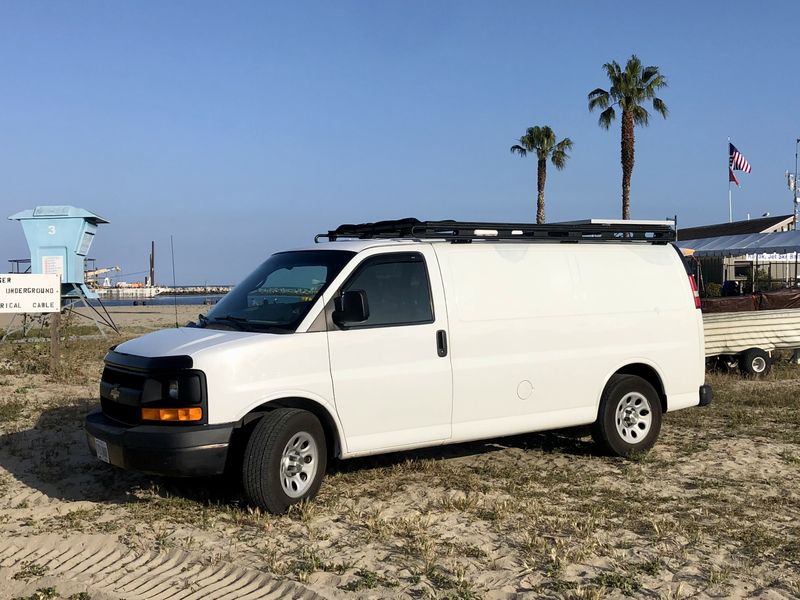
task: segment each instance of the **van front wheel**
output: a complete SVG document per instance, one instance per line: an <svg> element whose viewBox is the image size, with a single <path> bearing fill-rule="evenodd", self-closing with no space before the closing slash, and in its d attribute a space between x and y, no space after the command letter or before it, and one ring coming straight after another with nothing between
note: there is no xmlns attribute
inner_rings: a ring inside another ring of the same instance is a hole
<svg viewBox="0 0 800 600"><path fill-rule="evenodd" d="M596 443L606 451L624 457L629 457L635 453L647 451L656 443L661 427L662 413L660 399L652 385L642 378L631 375L614 375L609 381L602 395L597 420L594 425L592 434Z"/></svg>
<svg viewBox="0 0 800 600"><path fill-rule="evenodd" d="M279 514L285 512L290 505L312 497L317 493L326 469L327 450L324 432L318 419L309 412L297 409L279 408L267 413L256 425L246 445L242 468L244 493L250 503L272 513Z"/></svg>

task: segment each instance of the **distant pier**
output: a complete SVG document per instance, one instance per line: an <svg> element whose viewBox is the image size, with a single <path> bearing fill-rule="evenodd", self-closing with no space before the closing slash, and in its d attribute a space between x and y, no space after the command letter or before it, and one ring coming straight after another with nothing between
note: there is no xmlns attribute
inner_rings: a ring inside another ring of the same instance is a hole
<svg viewBox="0 0 800 600"><path fill-rule="evenodd" d="M228 293L234 287L229 285L220 285L216 286L188 286L166 287L162 286L162 291L159 295L163 296L184 295L223 295Z"/></svg>

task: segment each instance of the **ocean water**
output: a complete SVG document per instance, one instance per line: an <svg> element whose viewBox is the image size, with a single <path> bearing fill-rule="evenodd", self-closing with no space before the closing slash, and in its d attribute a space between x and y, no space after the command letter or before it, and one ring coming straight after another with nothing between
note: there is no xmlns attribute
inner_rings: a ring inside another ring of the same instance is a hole
<svg viewBox="0 0 800 600"><path fill-rule="evenodd" d="M158 306L178 304L179 305L204 305L211 306L217 303L225 295L219 294L197 294L192 295L164 296L160 295L153 298L124 298L104 299L102 304L108 307L131 306ZM98 301L91 301L96 305Z"/></svg>

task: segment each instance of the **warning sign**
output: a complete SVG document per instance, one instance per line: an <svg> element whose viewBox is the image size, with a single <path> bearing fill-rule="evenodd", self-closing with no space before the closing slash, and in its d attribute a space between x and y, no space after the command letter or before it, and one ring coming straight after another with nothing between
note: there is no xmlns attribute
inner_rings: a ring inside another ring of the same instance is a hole
<svg viewBox="0 0 800 600"><path fill-rule="evenodd" d="M61 293L60 276L52 274L0 274L0 313L46 313L59 312L61 308Z"/></svg>
<svg viewBox="0 0 800 600"><path fill-rule="evenodd" d="M42 273L47 274L54 274L63 277L64 275L64 257L61 255L56 255L54 256L42 256Z"/></svg>

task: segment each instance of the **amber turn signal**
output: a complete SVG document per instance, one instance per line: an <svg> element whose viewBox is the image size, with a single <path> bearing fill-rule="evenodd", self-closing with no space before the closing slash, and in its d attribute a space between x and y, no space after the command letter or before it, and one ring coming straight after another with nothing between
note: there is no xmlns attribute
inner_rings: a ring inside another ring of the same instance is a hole
<svg viewBox="0 0 800 600"><path fill-rule="evenodd" d="M151 421L197 421L201 420L203 415L202 408L198 407L190 408L142 408L141 413L142 420Z"/></svg>

